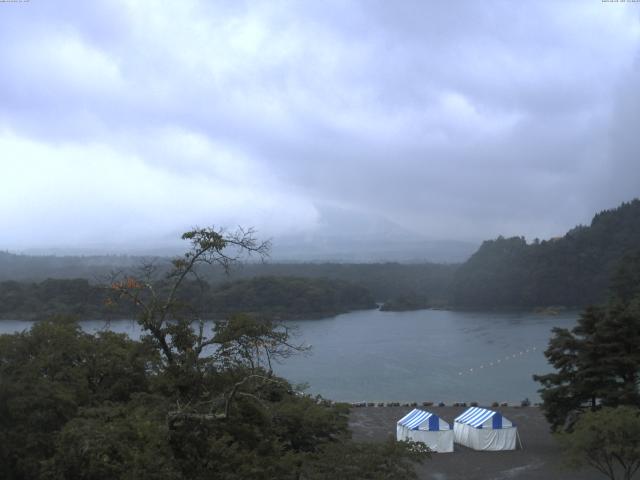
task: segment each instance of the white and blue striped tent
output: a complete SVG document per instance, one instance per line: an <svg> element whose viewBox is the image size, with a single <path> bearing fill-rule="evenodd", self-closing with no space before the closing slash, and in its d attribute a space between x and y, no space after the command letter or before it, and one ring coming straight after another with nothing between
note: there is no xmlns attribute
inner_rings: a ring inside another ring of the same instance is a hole
<svg viewBox="0 0 640 480"><path fill-rule="evenodd" d="M397 423L397 441L408 440L425 443L433 452L453 452L453 443L454 437L450 425L433 413L418 409L414 409L403 417Z"/></svg>
<svg viewBox="0 0 640 480"><path fill-rule="evenodd" d="M454 432L455 442L468 447L478 450L514 450L516 447L517 429L513 423L504 417L498 412L478 407L471 407L464 412L454 420Z"/></svg>

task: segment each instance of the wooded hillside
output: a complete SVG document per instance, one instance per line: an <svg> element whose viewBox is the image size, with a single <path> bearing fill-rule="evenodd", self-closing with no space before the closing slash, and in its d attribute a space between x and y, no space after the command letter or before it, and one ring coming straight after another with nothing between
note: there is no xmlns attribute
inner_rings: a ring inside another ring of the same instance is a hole
<svg viewBox="0 0 640 480"><path fill-rule="evenodd" d="M640 248L640 200L636 199L615 209L603 211L595 215L590 225L576 227L560 238L528 244L523 237L500 238L484 242L477 252L457 270L451 288L451 303L458 307L492 308L497 307L534 307L556 305L579 307L594 303L601 303L607 296L608 285L615 269L626 254L630 254Z"/></svg>

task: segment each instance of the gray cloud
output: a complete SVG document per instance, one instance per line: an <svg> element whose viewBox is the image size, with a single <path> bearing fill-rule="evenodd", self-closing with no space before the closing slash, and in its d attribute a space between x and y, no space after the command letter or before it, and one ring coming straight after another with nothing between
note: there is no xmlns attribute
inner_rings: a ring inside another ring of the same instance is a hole
<svg viewBox="0 0 640 480"><path fill-rule="evenodd" d="M75 2L8 4L0 6L0 57L4 71L0 79L0 248L20 249L50 245L121 244L169 236L194 224L255 225L267 235L280 236L342 227L346 219L328 226L322 215L328 208L391 220L404 230L429 238L477 240L497 235L556 236L594 213L640 194L640 177L637 164L640 63L640 5L573 2L514 4L510 2L392 3L384 2L94 2L91 7Z"/></svg>

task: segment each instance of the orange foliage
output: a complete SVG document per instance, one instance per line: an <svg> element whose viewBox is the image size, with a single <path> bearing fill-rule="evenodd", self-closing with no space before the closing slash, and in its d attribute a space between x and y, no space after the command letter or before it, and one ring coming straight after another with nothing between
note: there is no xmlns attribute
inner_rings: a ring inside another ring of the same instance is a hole
<svg viewBox="0 0 640 480"><path fill-rule="evenodd" d="M114 290L127 290L142 289L144 285L132 277L128 277L121 281L112 283L111 288Z"/></svg>

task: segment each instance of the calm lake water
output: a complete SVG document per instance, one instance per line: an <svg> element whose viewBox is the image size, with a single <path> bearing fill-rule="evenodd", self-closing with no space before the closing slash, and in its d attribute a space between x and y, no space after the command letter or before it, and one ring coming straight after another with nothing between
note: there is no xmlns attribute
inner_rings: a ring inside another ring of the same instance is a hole
<svg viewBox="0 0 640 480"><path fill-rule="evenodd" d="M343 401L438 401L518 402L526 397L533 401L538 401L538 385L532 379L532 374L552 371L543 355L553 327L573 327L578 317L578 311L555 316L526 313L460 312L425 310L410 312L385 312L368 309L325 319L287 322L297 328L297 342L312 345L311 353L291 358L275 368L277 373L295 383L309 383L308 392ZM141 331L135 323L123 320L111 322L110 329L137 337ZM0 321L0 333L9 333L30 328L31 322ZM93 332L105 327L104 321L86 321L81 323L85 330Z"/></svg>

